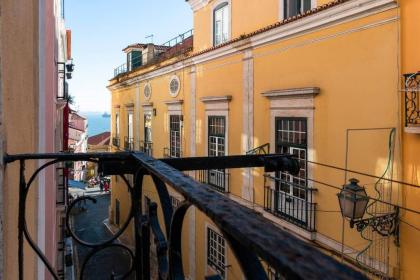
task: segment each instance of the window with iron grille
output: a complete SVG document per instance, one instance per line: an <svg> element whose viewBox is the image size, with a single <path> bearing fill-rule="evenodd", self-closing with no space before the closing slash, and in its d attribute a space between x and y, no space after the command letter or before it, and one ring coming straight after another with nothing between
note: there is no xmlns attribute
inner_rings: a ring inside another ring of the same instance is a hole
<svg viewBox="0 0 420 280"><path fill-rule="evenodd" d="M219 234L215 231L208 227L207 230L207 264L220 274L223 278L225 277L226 259L225 240L223 236Z"/></svg>
<svg viewBox="0 0 420 280"><path fill-rule="evenodd" d="M170 115L170 157L181 157L181 129L182 115Z"/></svg>
<svg viewBox="0 0 420 280"><path fill-rule="evenodd" d="M307 11L311 9L311 0L283 0L284 2L284 17L285 19L291 17L296 16L300 14L304 14Z"/></svg>

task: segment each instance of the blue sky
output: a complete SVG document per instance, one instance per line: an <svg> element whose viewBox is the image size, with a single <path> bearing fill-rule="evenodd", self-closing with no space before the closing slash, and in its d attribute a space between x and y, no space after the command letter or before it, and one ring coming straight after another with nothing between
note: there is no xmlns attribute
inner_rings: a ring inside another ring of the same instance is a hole
<svg viewBox="0 0 420 280"><path fill-rule="evenodd" d="M112 77L114 68L125 62L125 56L122 50L127 45L137 42L150 42L144 37L154 33L154 43L162 43L192 28L193 21L191 7L183 0L87 0L65 0L65 15L66 27L72 29L72 56L74 60L75 68L73 79L69 80L70 94L75 96L76 106L80 111L94 111L101 112L110 110L110 95L106 87L108 80Z"/></svg>

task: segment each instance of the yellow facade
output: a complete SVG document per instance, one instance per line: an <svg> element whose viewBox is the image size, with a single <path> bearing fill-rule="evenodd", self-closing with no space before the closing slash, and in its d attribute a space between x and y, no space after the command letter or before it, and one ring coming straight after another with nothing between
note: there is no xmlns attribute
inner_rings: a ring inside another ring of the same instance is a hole
<svg viewBox="0 0 420 280"><path fill-rule="evenodd" d="M262 5L257 1L248 1L245 6L240 0L227 0L230 12L230 39L238 39L211 50L213 9L224 1L190 1L194 12L194 48L191 52L161 63L143 67L112 79L109 86L112 94L112 135L124 139L128 132L127 113L134 112L134 149L140 149L140 141L144 140L144 114L152 113L152 127L153 157L160 158L164 156L164 149L170 146L170 115L182 115L181 144L182 156L207 156L209 152L209 116L224 116L226 125L224 154L239 155L266 143L270 143L270 152L276 153L276 118L302 118L307 122L307 186L316 189L311 197L316 205L314 229L303 228L296 223L267 211L265 187L274 188L274 183L263 178L264 172L261 168L229 170L229 188L225 195L242 204L251 207L283 228L320 247L324 251L367 273L371 278L379 275L401 279L415 279L419 257L413 244L418 244L419 232L407 229L407 225L401 224L400 248L394 244L394 237L383 238L369 231L374 243L356 261L356 255L368 247L368 242L342 218L337 198L340 187L351 177L358 178L370 197L378 198L377 187L380 193L379 199L389 203L415 209L415 201L420 193L414 191L408 192L406 186L390 183L384 179L404 180L410 183L418 184L411 170L418 170L419 137L403 134L400 104L400 60L401 46L398 40L405 17L418 24L413 6L405 10L393 1L377 2L372 9L368 0L353 0L326 6L327 1L315 1L319 7L313 14L258 31L253 36L249 33L282 20L281 1L269 0ZM185 275L194 280L216 272L207 263L207 227L220 232L204 213L194 208L188 210L187 219L183 226L183 255ZM115 215L115 200L119 199L121 216L126 218L129 200L121 180L112 180L111 222ZM242 272L231 250L226 246L226 279L242 279ZM159 204L158 196L150 178L145 178L144 195ZM170 95L169 84L175 75L180 81L179 93L174 97ZM380 179L319 165L311 162L322 163L374 175ZM390 211L392 207L377 203L375 211ZM411 42L412 50L404 50L404 39L402 50L416 57L415 44ZM402 57L403 67L411 67L413 72L418 65L404 66L412 60ZM143 93L147 83L151 88L151 96L147 99ZM170 189L170 195L181 200L182 196ZM119 135L116 135L116 117L119 113ZM411 33L420 28L411 25ZM114 145L113 150L123 149L119 147ZM159 207L160 222L163 216ZM190 173L198 179L197 173Z"/></svg>

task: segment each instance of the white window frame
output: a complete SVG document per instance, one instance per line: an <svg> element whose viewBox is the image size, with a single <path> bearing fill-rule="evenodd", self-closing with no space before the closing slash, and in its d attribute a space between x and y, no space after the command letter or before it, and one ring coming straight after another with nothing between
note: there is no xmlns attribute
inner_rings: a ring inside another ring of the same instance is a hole
<svg viewBox="0 0 420 280"><path fill-rule="evenodd" d="M315 96L320 93L320 89L315 87L308 87L306 88L280 89L262 93L263 96L269 99L270 103L270 153L275 153L276 143L275 139L276 129L275 122L277 117L286 117L284 118L297 117L306 118L307 122L307 161L313 161L315 156L314 147L314 115L315 111L314 100ZM281 224L285 227L303 236L307 236L307 230L296 227L292 224L286 221L282 221ZM307 178L313 178L313 165L307 165ZM313 188L313 182L308 180L307 183L307 188ZM275 182L270 182L270 188L275 191ZM316 204L316 197L314 194L311 201ZM272 176L276 175L273 172Z"/></svg>
<svg viewBox="0 0 420 280"><path fill-rule="evenodd" d="M115 137L120 137L120 114L118 110L116 113L115 111Z"/></svg>
<svg viewBox="0 0 420 280"><path fill-rule="evenodd" d="M279 12L278 10L279 16L279 20L283 20L285 19L284 14L284 1L286 0L279 0ZM317 0L311 0L311 9L315 8L316 6L317 8Z"/></svg>
<svg viewBox="0 0 420 280"><path fill-rule="evenodd" d="M232 10L231 0L217 0L219 1L214 1L212 5L211 16L210 29L211 27L210 37L211 35L210 41L212 44L212 46L216 46L215 41L215 36L214 31L215 33L214 26L214 22L215 18L214 18L216 10L223 4L227 3L228 9L227 7L228 13L228 36L227 41L229 41L232 37L232 14L231 10Z"/></svg>
<svg viewBox="0 0 420 280"><path fill-rule="evenodd" d="M208 229L209 229L215 232L223 237L225 241L224 248L225 266L224 271L224 275L223 279L226 280L228 279L228 270L227 268L229 267L228 262L228 245L227 240L223 235L219 229L208 222L206 220L205 225L204 237L205 249L205 259L204 264L205 268L204 273L205 271L205 276L209 276L210 273L215 274L219 273L212 267L213 266L208 265L208 249L209 251L208 244Z"/></svg>

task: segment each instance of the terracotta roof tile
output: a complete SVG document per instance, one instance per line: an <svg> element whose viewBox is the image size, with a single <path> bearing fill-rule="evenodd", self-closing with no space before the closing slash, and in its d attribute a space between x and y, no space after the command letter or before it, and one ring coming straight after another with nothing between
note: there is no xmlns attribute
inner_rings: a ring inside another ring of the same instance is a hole
<svg viewBox="0 0 420 280"><path fill-rule="evenodd" d="M88 144L91 145L97 145L102 143L103 142L104 142L103 145L109 145L110 133L111 132L105 132L95 135L92 136L88 138Z"/></svg>

